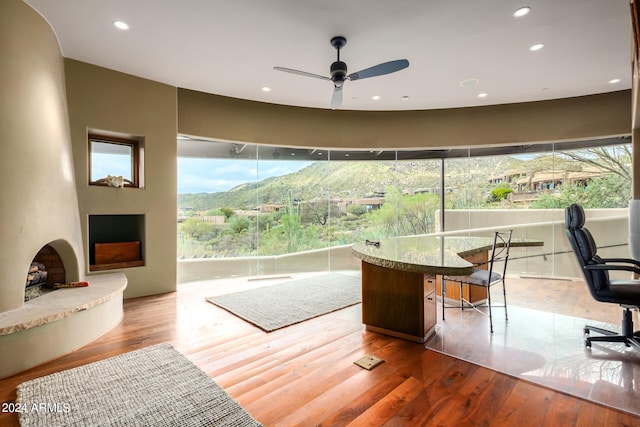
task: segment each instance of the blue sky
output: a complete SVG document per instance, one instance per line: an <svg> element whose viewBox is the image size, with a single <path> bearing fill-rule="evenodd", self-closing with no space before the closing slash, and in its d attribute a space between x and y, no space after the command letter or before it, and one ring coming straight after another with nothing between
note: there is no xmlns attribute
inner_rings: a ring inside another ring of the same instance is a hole
<svg viewBox="0 0 640 427"><path fill-rule="evenodd" d="M93 181L104 178L108 175L117 176L122 176L127 179L131 179L131 156L127 155L122 155L98 153L92 153L91 157L92 161L91 166L91 180Z"/></svg>
<svg viewBox="0 0 640 427"><path fill-rule="evenodd" d="M178 194L195 193L209 193L225 191L243 183L259 181L270 177L283 175L295 172L313 163L309 161L279 161L227 159L210 159L188 158L178 157Z"/></svg>

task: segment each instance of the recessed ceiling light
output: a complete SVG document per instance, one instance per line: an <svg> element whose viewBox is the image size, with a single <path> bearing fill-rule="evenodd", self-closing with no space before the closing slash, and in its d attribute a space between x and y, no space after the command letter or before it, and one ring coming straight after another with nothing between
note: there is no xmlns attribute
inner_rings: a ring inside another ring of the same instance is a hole
<svg viewBox="0 0 640 427"><path fill-rule="evenodd" d="M370 99L375 100L379 100L380 98L380 96L379 95L375 95Z"/></svg>
<svg viewBox="0 0 640 427"><path fill-rule="evenodd" d="M488 96L488 93L483 93L485 92L478 94L477 97L482 98L484 98Z"/></svg>
<svg viewBox="0 0 640 427"><path fill-rule="evenodd" d="M127 30L131 27L128 24L122 21L118 20L117 20L113 22L113 25L119 29L123 30Z"/></svg>
<svg viewBox="0 0 640 427"><path fill-rule="evenodd" d="M531 51L536 51L541 50L544 46L544 44L542 43L538 43L533 45L528 49Z"/></svg>
<svg viewBox="0 0 640 427"><path fill-rule="evenodd" d="M517 9L513 14L514 17L521 17L527 15L531 10L531 8L527 6L525 6Z"/></svg>
<svg viewBox="0 0 640 427"><path fill-rule="evenodd" d="M269 87L265 86L260 89L264 92L270 92L272 89Z"/></svg>
<svg viewBox="0 0 640 427"><path fill-rule="evenodd" d="M618 78L616 78L608 81L609 84L615 84L620 82L622 80Z"/></svg>
<svg viewBox="0 0 640 427"><path fill-rule="evenodd" d="M471 87L477 85L479 82L479 80L475 78L469 78L471 79L466 79L460 82L459 85L461 87Z"/></svg>
<svg viewBox="0 0 640 427"><path fill-rule="evenodd" d="M404 101L405 101L409 100L409 96L405 96L407 95L403 96L402 96L401 100Z"/></svg>

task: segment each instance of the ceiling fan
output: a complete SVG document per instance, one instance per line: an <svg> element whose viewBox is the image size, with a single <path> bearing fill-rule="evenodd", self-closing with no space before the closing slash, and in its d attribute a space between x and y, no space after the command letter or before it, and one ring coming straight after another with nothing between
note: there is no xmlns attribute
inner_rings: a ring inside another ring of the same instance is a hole
<svg viewBox="0 0 640 427"><path fill-rule="evenodd" d="M347 64L340 60L340 51L346 44L346 38L341 36L336 36L331 39L330 43L337 51L337 60L330 65L330 77L293 69L281 67L274 67L275 70L326 80L332 81L334 85L334 90L331 102L331 108L335 109L339 108L342 102L342 89L343 85L346 80L358 80L392 73L408 67L410 62L406 59L403 59L385 62L359 71L351 74L347 74Z"/></svg>

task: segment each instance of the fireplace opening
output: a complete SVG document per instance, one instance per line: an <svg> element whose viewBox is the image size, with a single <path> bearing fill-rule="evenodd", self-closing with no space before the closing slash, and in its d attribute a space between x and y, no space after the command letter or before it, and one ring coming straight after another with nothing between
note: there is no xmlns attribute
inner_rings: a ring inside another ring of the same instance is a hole
<svg viewBox="0 0 640 427"><path fill-rule="evenodd" d="M54 290L54 283L66 283L66 275L64 265L60 256L56 250L51 245L45 245L35 256L30 266L26 277L24 302L28 301Z"/></svg>

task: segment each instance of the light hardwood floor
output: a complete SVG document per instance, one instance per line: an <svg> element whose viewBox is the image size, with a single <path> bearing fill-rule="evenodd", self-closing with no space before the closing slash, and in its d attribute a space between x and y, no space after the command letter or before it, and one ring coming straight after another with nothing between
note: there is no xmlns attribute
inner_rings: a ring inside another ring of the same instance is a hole
<svg viewBox="0 0 640 427"><path fill-rule="evenodd" d="M16 386L26 380L88 363L157 343L170 342L226 390L256 419L267 426L411 425L472 426L625 426L640 425L640 418L536 385L427 349L422 345L366 331L361 323L361 306L357 305L268 334L204 300L207 296L264 284L235 280L214 288L211 281L181 285L178 292L125 301L125 317L119 326L94 342L66 356L0 381L0 402L14 401ZM368 372L352 363L365 354L373 354L384 359L384 363ZM0 426L19 425L16 414L0 413Z"/></svg>

